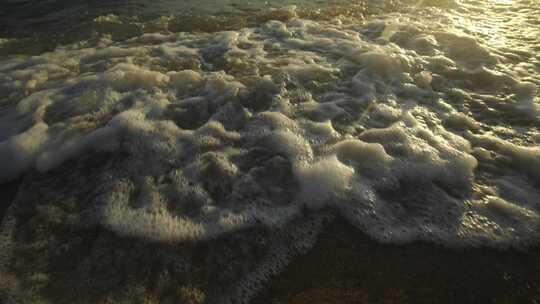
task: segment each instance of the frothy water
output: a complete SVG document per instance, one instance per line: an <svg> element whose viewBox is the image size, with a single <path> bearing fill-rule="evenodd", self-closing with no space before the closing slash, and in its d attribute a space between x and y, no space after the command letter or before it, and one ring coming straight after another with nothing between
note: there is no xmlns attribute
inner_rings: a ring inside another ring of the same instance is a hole
<svg viewBox="0 0 540 304"><path fill-rule="evenodd" d="M99 229L140 244L217 244L214 264L229 267L210 279L205 292L210 302L247 302L269 277L285 267L290 258L310 248L327 222L345 219L378 241L389 242L429 241L454 246L526 247L540 241L540 97L540 11L533 1L425 1L412 5L380 4L376 10L370 3L315 9L289 7L259 11L252 17L162 17L148 21L130 19L121 14L104 14L91 20L102 29L91 37L37 55L26 55L13 45L32 46L27 38L7 37L0 44L6 54L0 61L0 181L22 180L20 191L2 224L3 242L0 273L12 283L0 282L0 287L14 297L24 297L19 286L32 283L32 274L17 269L34 253L48 260L77 233ZM194 248L174 253L174 260L190 261ZM193 22L191 31L171 30L186 20ZM36 260L31 266L46 272L44 264ZM222 244L228 238L247 245Z"/></svg>

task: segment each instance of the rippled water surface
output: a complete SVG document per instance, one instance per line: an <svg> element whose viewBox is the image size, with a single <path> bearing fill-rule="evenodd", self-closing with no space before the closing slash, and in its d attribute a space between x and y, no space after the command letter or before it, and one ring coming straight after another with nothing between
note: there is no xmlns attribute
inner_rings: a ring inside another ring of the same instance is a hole
<svg viewBox="0 0 540 304"><path fill-rule="evenodd" d="M46 1L26 0L3 0L0 10L0 34L4 36L23 36L36 38L42 35L47 35L59 38L67 36L80 39L80 35L86 33L95 26L92 21L97 17L113 14L120 18L142 22L158 18L163 16L202 17L213 15L230 16L251 15L258 11L290 5L298 5L304 8L316 9L351 3L349 0L315 1L292 0L252 1L230 0L159 0L155 1L143 0L96 0L92 1L80 0L50 0ZM372 6L381 6L376 3Z"/></svg>
<svg viewBox="0 0 540 304"><path fill-rule="evenodd" d="M316 2L107 1L2 1L0 44L0 183L18 186L18 191L2 222L0 265L0 292L19 301L42 301L54 303L124 301L145 296L150 302L181 298L186 303L248 303L272 276L282 271L293 257L310 250L325 227L335 221L346 221L379 242L402 243L420 240L455 247L527 248L540 242L540 4L536 1L475 1L429 0L417 2Z"/></svg>

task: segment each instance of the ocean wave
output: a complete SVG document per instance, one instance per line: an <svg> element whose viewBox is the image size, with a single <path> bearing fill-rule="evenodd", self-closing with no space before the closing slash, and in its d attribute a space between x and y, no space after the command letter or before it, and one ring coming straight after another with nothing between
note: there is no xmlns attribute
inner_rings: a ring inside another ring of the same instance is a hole
<svg viewBox="0 0 540 304"><path fill-rule="evenodd" d="M520 37L512 50L490 42L497 35L512 44L513 35L503 28L494 36L488 26L465 34L466 23L451 21L464 16L458 11L445 11L425 5L408 12L383 14L361 20L340 17L312 20L298 17L294 7L280 10L280 18L254 26L219 32L148 33L117 42L106 34L34 56L15 55L0 59L0 181L23 180L20 191L3 223L5 253L0 268L6 276L18 276L7 265L23 256L6 252L23 252L29 242L48 257L74 231L100 229L122 239L161 244L219 243L222 238L238 238L247 243L248 264L258 269L250 272L240 262L226 273L234 278L230 293L212 290L210 297L245 303L269 276L285 266L289 258L311 246L326 222L342 217L378 241L387 242L431 241L451 246L525 247L540 241L540 169L538 85L540 81L537 38L522 45ZM97 23L120 23L114 15L97 18ZM497 14L483 16L487 25ZM188 260L189 249L177 255ZM45 234L29 232L43 226ZM234 252L240 248L218 245Z"/></svg>

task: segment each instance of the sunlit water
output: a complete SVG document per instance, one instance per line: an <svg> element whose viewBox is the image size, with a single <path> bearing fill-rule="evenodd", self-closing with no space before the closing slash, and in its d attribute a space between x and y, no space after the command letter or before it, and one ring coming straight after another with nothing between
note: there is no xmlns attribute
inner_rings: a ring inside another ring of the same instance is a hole
<svg viewBox="0 0 540 304"><path fill-rule="evenodd" d="M13 1L3 8L0 71L0 182L21 180L19 192L2 223L2 252L0 256L0 290L16 299L51 300L60 293L62 301L92 302L101 296L130 298L140 288L115 278L138 274L113 272L107 279L100 277L110 267L100 253L130 248L147 256L125 254L121 260L125 269L145 269L142 265L163 262L177 271L166 285L205 281L202 290L180 289L178 297L204 297L211 303L247 302L271 276L284 268L292 257L309 249L326 223L344 219L380 242L401 242L423 240L452 246L527 247L540 241L540 109L538 91L540 83L540 3L533 1L425 1L414 3L382 2L372 3L232 2L190 1L51 2ZM73 270L62 270L63 260L84 260ZM211 252L201 267L196 257L202 246ZM148 253L146 244L158 244L161 251ZM79 276L72 287L67 286L68 276ZM107 294L101 281L116 288ZM56 284L42 283L54 276Z"/></svg>

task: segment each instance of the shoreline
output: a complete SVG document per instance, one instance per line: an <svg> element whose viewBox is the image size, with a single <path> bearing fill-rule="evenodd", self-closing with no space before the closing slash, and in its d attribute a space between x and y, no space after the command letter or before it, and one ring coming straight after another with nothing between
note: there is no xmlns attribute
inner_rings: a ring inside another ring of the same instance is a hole
<svg viewBox="0 0 540 304"><path fill-rule="evenodd" d="M387 7L354 5L315 9L286 7L231 15L163 16L153 21L111 12L80 23L53 17L54 24L77 24L67 31L44 27L27 38L0 40L0 84L0 180L11 180L0 185L0 303L137 303L152 304L253 303L257 304L400 303L540 303L540 66L537 12L527 3L464 3L450 12L428 0L410 8L390 0Z"/></svg>
<svg viewBox="0 0 540 304"><path fill-rule="evenodd" d="M330 226L322 232L316 245L307 254L295 257L284 272L274 277L252 302L256 304L271 303L312 304L351 303L538 303L540 299L540 245L523 250L511 249L502 250L482 247L478 248L447 248L437 244L418 242L403 244L385 244L374 241L358 230L345 223L337 223Z"/></svg>
<svg viewBox="0 0 540 304"><path fill-rule="evenodd" d="M400 244L376 242L356 227L337 218L320 232L314 246L305 253L293 257L284 270L271 277L249 303L255 304L280 303L300 304L427 303L538 303L540 299L540 245L519 249L514 248L502 249L487 247L447 247L440 244L418 241ZM225 235L213 241L179 244L164 244L141 241L135 245L132 238L119 236L101 229L81 230L79 244L47 262L54 270L45 282L39 284L45 303L66 303L77 298L77 294L93 301L86 303L108 303L119 299L130 300L152 299L151 303L172 303L176 293L191 304L205 303L203 298L213 295L206 290L217 283L209 279L215 270L209 262L214 260L217 252L241 240L232 235ZM176 265L167 261L175 254L189 252L193 259L188 273L178 276ZM90 261L96 270L122 261L117 273L111 268L101 274L91 271L87 273L81 266ZM11 182L10 188L7 184L0 185L2 195L14 190L16 182ZM146 260L143 270L136 270L131 266ZM112 274L106 281L114 285L108 287L97 283ZM173 275L165 283L161 281L163 272ZM86 279L95 283L97 290L85 284ZM103 258L96 259L95 252L101 252ZM17 261L18 269L27 269ZM118 290L123 285L128 291ZM156 250L163 253L155 256ZM99 296L104 290L106 295ZM158 278L159 284L153 281Z"/></svg>

